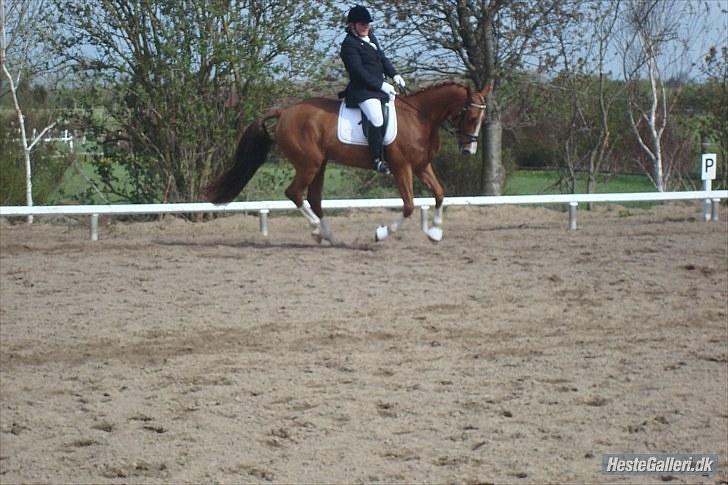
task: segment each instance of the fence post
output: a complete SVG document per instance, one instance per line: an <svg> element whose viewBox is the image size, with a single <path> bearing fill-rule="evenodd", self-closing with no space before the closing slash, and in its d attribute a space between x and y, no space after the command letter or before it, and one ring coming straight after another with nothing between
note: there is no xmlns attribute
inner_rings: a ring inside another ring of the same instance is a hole
<svg viewBox="0 0 728 485"><path fill-rule="evenodd" d="M420 209L420 223L422 231L427 232L428 228L428 214L429 206L421 206Z"/></svg>
<svg viewBox="0 0 728 485"><path fill-rule="evenodd" d="M98 241L98 226L99 214L92 214L90 217L90 240L93 241Z"/></svg>
<svg viewBox="0 0 728 485"><path fill-rule="evenodd" d="M720 199L714 198L712 200L711 214L711 218L712 222L718 222L719 220L719 207Z"/></svg>
<svg viewBox="0 0 728 485"><path fill-rule="evenodd" d="M700 168L701 172L701 177L703 181L703 190L707 192L712 191L712 180L715 176L717 160L716 154L712 153L709 153L712 145L712 143L708 136L704 134L701 141L701 153L702 151ZM703 207L703 219L707 222L714 220L712 214L714 210L712 200L708 198L704 200Z"/></svg>
<svg viewBox="0 0 728 485"><path fill-rule="evenodd" d="M259 212L259 223L260 231L264 237L268 237L268 219L269 209L261 209Z"/></svg>
<svg viewBox="0 0 728 485"><path fill-rule="evenodd" d="M704 218L705 222L709 222L711 219L711 209L712 203L710 198L704 200ZM704 181L703 190L707 192L711 191L712 187L712 180L708 179Z"/></svg>
<svg viewBox="0 0 728 485"><path fill-rule="evenodd" d="M577 229L576 218L577 212L578 202L569 202L569 230L573 231Z"/></svg>

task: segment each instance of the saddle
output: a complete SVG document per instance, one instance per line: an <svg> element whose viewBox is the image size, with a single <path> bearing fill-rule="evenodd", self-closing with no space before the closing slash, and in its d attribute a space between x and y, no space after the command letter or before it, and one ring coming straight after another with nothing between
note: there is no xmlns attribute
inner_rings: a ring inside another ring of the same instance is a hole
<svg viewBox="0 0 728 485"><path fill-rule="evenodd" d="M364 133L363 128L366 119L360 108L347 108L344 99L340 104L337 128L337 136L339 141L344 144L364 145L368 145L367 139ZM394 142L397 134L397 121L396 112L393 101L391 100L383 104L384 121L385 125L384 146L388 145Z"/></svg>

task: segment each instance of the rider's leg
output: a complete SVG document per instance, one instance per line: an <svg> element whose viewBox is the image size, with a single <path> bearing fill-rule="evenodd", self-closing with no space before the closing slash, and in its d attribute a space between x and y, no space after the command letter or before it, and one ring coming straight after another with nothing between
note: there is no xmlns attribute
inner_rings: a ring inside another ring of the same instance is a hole
<svg viewBox="0 0 728 485"><path fill-rule="evenodd" d="M381 127L384 122L381 103L380 99L374 98L370 98L359 104L360 109L362 110L369 120L371 124L377 127Z"/></svg>
<svg viewBox="0 0 728 485"><path fill-rule="evenodd" d="M381 101L375 98L365 100L365 101L359 104L360 108L368 120L369 126L365 127L365 133L367 137L370 153L370 159L373 166L380 173L389 174L389 166L383 159L383 125L384 121L383 117Z"/></svg>

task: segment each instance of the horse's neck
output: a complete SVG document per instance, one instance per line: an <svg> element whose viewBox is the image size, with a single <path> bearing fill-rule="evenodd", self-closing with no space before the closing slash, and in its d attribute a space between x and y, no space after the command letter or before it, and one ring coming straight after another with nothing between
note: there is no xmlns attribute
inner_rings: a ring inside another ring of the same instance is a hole
<svg viewBox="0 0 728 485"><path fill-rule="evenodd" d="M462 107L467 96L467 92L465 88L456 84L452 84L433 88L414 95L415 101L419 104L418 108L422 113L426 113L430 119L441 123L453 115L456 111Z"/></svg>

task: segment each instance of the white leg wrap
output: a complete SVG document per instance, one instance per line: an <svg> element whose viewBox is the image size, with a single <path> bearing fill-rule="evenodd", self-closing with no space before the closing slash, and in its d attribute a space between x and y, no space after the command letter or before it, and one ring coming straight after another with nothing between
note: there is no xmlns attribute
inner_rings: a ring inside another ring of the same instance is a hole
<svg viewBox="0 0 728 485"><path fill-rule="evenodd" d="M382 225L378 226L375 233L375 239L377 242L385 240L387 238L398 230L406 219L402 215L398 219L388 226Z"/></svg>
<svg viewBox="0 0 728 485"><path fill-rule="evenodd" d="M442 220L443 212L443 206L439 206L441 207L435 209L435 211L433 221L433 225L438 227L442 226L442 224L443 218Z"/></svg>
<svg viewBox="0 0 728 485"><path fill-rule="evenodd" d="M379 225L381 226L378 226L375 232L375 241L380 242L378 241L382 241L385 239L389 236L389 230L387 226Z"/></svg>
<svg viewBox="0 0 728 485"><path fill-rule="evenodd" d="M393 233L397 231L405 220L404 216L401 216L391 224L389 226L389 232Z"/></svg>
<svg viewBox="0 0 728 485"><path fill-rule="evenodd" d="M331 244L335 244L335 240L332 232L326 221L321 217L319 224L315 225L313 230L311 234L314 239L320 244L325 240L329 241Z"/></svg>
<svg viewBox="0 0 728 485"><path fill-rule="evenodd" d="M308 201L304 201L304 202L300 208L299 206L299 210L303 215L312 227L316 227L320 224L320 220L316 214L312 210Z"/></svg>
<svg viewBox="0 0 728 485"><path fill-rule="evenodd" d="M331 229L322 217L320 220L320 234L323 240L327 240L334 245L335 241Z"/></svg>
<svg viewBox="0 0 728 485"><path fill-rule="evenodd" d="M435 209L433 220L433 226L426 230L426 234L431 241L436 243L442 240L443 234L442 226L442 222L443 206Z"/></svg>
<svg viewBox="0 0 728 485"><path fill-rule="evenodd" d="M441 241L443 236L443 232L441 228L437 226L431 226L426 232L427 235L429 239L433 242L437 242Z"/></svg>

